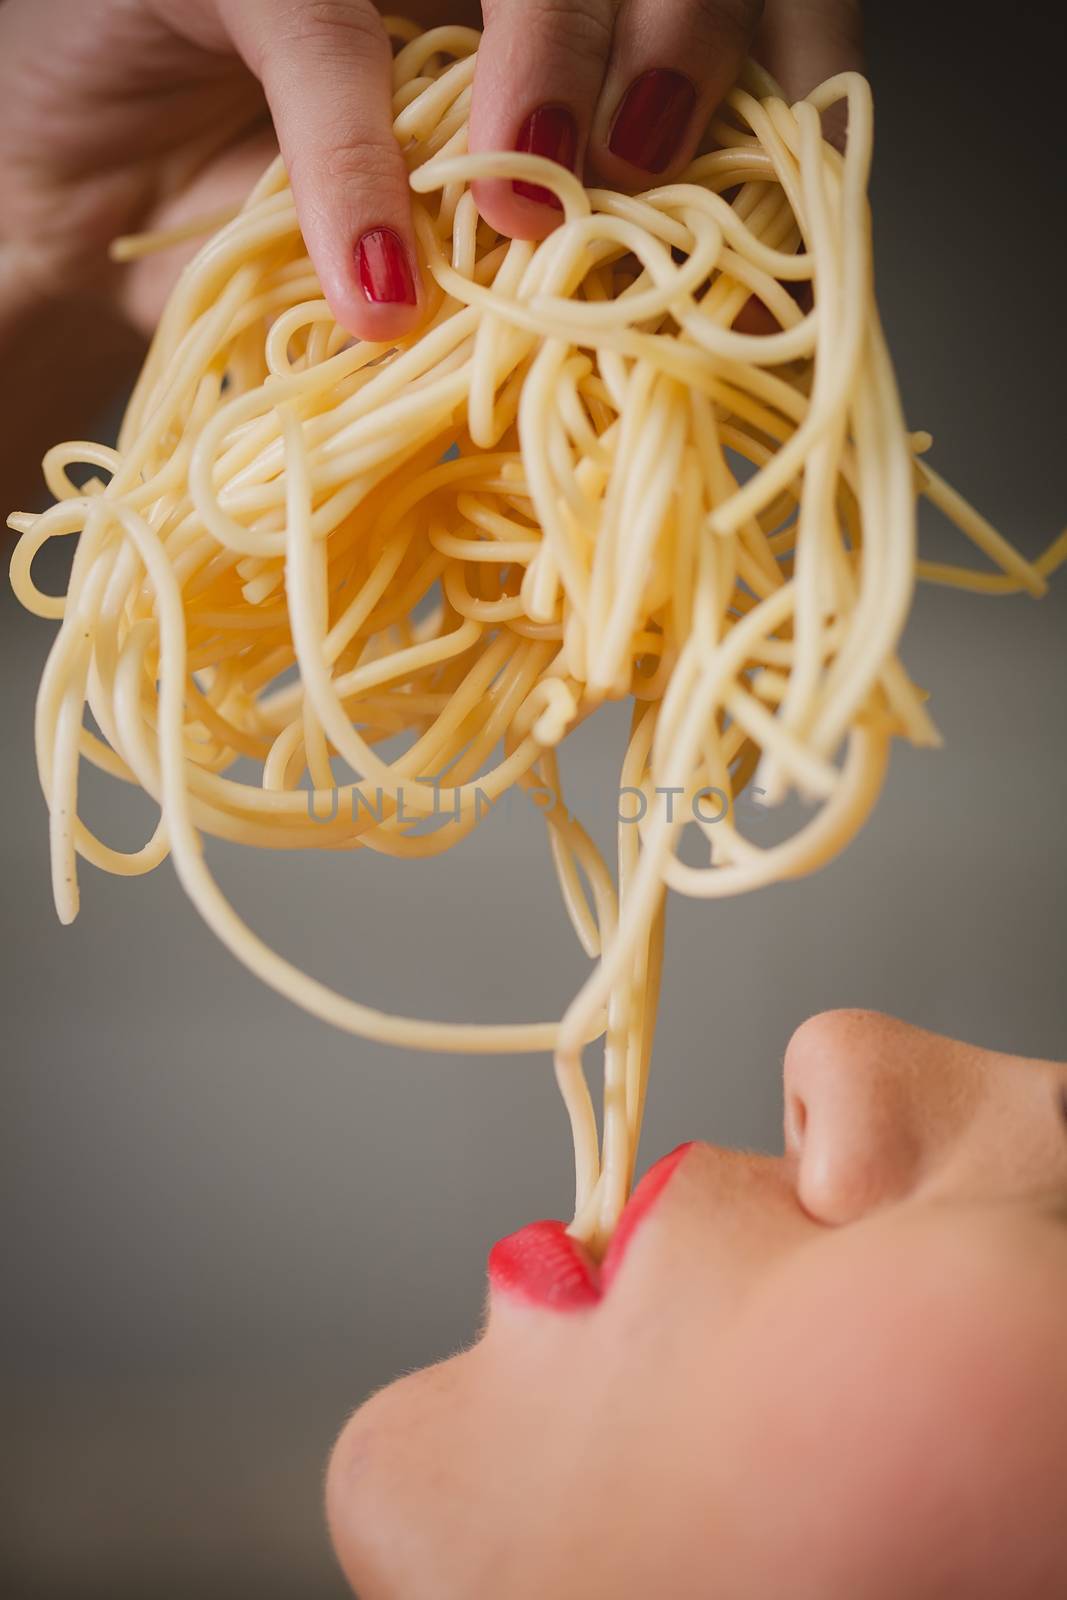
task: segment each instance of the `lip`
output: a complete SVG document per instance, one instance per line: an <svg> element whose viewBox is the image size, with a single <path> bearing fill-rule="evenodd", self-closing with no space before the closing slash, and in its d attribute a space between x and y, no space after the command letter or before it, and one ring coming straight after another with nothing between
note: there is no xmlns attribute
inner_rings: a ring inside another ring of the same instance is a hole
<svg viewBox="0 0 1067 1600"><path fill-rule="evenodd" d="M528 1304L563 1311L586 1309L597 1303L601 1295L599 1276L595 1263L581 1245L567 1233L565 1224L557 1220L535 1221L497 1242L489 1253L488 1274L492 1289Z"/></svg>
<svg viewBox="0 0 1067 1600"><path fill-rule="evenodd" d="M489 1255L488 1274L492 1290L530 1305L562 1312L588 1310L599 1302L617 1276L634 1236L668 1184L687 1152L694 1146L692 1141L679 1146L649 1168L635 1189L621 1215L610 1245L599 1268L583 1245L567 1233L565 1224L557 1220L538 1220L496 1242Z"/></svg>
<svg viewBox="0 0 1067 1600"><path fill-rule="evenodd" d="M680 1145L651 1166L639 1182L622 1212L600 1268L601 1290L606 1291L618 1273L635 1234L663 1192L687 1153L694 1147L694 1140Z"/></svg>

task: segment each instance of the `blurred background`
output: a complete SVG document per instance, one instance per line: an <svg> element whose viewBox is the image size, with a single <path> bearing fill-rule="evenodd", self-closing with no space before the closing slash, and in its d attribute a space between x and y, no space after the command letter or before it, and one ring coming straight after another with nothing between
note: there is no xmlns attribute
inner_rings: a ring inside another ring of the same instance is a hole
<svg viewBox="0 0 1067 1600"><path fill-rule="evenodd" d="M0 648L5 755L0 838L3 1140L0 1586L13 1599L342 1596L320 1512L322 1466L344 1415L374 1388L469 1341L478 1321L488 1245L532 1217L567 1214L572 1182L568 1133L548 1061L408 1056L333 1033L261 987L202 928L169 869L128 882L83 869L81 918L62 931L51 909L45 817L32 757L33 696L54 628L22 613L4 587ZM811 1012L837 1005L873 1006L992 1047L1051 1057L1066 1054L1061 822L1067 813L1066 574L1045 602L920 592L903 651L947 738L940 754L898 749L875 819L847 854L817 877L725 903L672 902L663 998L641 1165L692 1135L766 1149L779 1148L781 1058L791 1030ZM1067 514L1063 411L1061 26L1016 5L993 37L973 7L901 3L869 6L868 45L878 111L874 193L879 294L911 425L933 431L937 466L1032 556L1048 544ZM254 928L327 981L383 1007L460 1020L558 1015L586 971L557 894L541 822L520 805L432 864L209 849L212 866ZM608 716L586 732L563 767L577 809L609 843L623 724ZM86 814L116 843L143 837L149 807L92 775L85 786ZM925 552L968 561L971 554L928 515L922 527ZM42 365L41 386L61 384L62 372Z"/></svg>

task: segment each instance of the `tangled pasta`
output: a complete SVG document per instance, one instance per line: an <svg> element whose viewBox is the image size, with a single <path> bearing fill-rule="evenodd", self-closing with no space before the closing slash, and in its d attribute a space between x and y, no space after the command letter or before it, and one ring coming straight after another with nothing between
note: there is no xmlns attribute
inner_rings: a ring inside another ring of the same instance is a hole
<svg viewBox="0 0 1067 1600"><path fill-rule="evenodd" d="M714 899L815 870L857 833L879 792L892 735L930 746L937 732L896 654L916 575L915 500L924 492L993 560L995 574L929 566L926 576L975 588L1042 590L1065 542L1031 565L917 458L928 441L907 433L873 297L867 178L873 129L869 86L856 74L835 78L792 107L752 64L713 124L714 145L679 180L635 197L593 188L537 156L466 154L467 119L478 34L454 27L422 34L396 23L395 130L408 164L429 307L422 330L396 348L353 341L332 319L307 256L280 160L184 272L167 306L114 449L77 441L51 450L44 471L57 503L39 516L21 515L11 579L25 606L62 622L40 686L36 732L60 919L77 914L77 858L132 876L172 856L182 883L217 936L260 977L315 1015L368 1039L447 1052L553 1051L576 1147L576 1234L602 1250L632 1182L654 1028L667 888ZM269 949L227 903L204 865L200 834L276 849L370 849L405 858L435 855L469 836L497 798L514 787L538 788L566 907L593 969L560 1022L466 1026L392 1017L334 992ZM605 700L633 703L620 779L640 818L619 828L617 881L562 799L556 747ZM81 758L154 797L160 822L144 848L125 855L95 837L77 815ZM487 176L523 178L557 194L564 220L543 243L504 241L479 218L469 184ZM794 791L817 807L787 840L766 849L745 835L733 803L755 773L768 804ZM79 535L66 596L43 595L30 569L45 540ZM844 157L822 140L820 113L846 99L850 134ZM602 1127L582 1067L583 1047L604 1038ZM677 851L683 825L703 830L707 865L684 865ZM733 326L754 296L777 331L748 334ZM68 475L77 462L97 470L81 488ZM237 761L256 763L254 781L230 774Z"/></svg>

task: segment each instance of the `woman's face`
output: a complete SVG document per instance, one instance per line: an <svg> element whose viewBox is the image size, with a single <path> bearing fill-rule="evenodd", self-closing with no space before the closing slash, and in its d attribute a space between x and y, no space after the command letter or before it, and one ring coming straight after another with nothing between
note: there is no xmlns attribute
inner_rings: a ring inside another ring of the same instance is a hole
<svg viewBox="0 0 1067 1600"><path fill-rule="evenodd" d="M498 1246L485 1333L472 1350L385 1388L355 1413L337 1444L327 1482L328 1515L340 1562L361 1599L448 1600L639 1597L820 1600L1053 1600L1067 1589L1067 1067L980 1051L872 1013L846 1011L815 1016L794 1034L785 1059L786 1155L777 1159L694 1145L648 1174L601 1274L542 1227Z"/></svg>

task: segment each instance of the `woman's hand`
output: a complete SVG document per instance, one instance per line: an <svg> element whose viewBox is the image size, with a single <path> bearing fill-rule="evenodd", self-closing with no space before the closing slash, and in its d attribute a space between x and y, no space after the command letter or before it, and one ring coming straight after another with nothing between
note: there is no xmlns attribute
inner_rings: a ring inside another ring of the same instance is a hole
<svg viewBox="0 0 1067 1600"><path fill-rule="evenodd" d="M683 0L484 0L485 36L479 54L471 118L472 150L525 149L555 159L612 188L638 190L675 177L692 157L712 113L737 78L745 56L752 51L795 99L827 77L862 64L859 0ZM531 203L530 187L496 180L474 186L480 210L497 230L518 237L542 237L555 223L551 207Z"/></svg>
<svg viewBox="0 0 1067 1600"><path fill-rule="evenodd" d="M106 245L116 234L212 214L242 197L273 151L271 119L288 166L303 231L327 299L339 321L360 337L394 338L418 324L419 296L405 169L391 128L390 43L378 6L362 0L6 0L0 10L0 296L7 304L107 292L144 327L156 318L174 261L147 261L118 275L106 262ZM859 64L858 5L851 0L670 0L425 0L398 6L422 26L486 21L471 110L472 149L532 149L613 185L635 189L675 175L692 155L702 129L752 46L793 96L835 71ZM491 223L506 234L537 237L551 229L558 214L538 191L499 180L478 185L479 203Z"/></svg>
<svg viewBox="0 0 1067 1600"><path fill-rule="evenodd" d="M360 337L387 338L407 333L419 319L405 168L391 128L391 46L377 8L363 0L108 0L6 0L0 7L0 291L3 302L65 299L98 291L117 292L133 319L149 327L158 315L172 262L146 262L120 275L107 267L106 244L117 234L212 214L242 198L274 152L271 119L287 162L303 231L324 289L337 318ZM478 19L478 6L431 3L413 7L421 24Z"/></svg>

